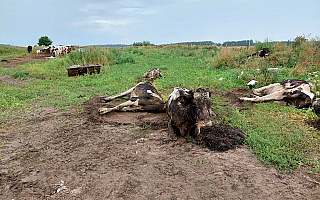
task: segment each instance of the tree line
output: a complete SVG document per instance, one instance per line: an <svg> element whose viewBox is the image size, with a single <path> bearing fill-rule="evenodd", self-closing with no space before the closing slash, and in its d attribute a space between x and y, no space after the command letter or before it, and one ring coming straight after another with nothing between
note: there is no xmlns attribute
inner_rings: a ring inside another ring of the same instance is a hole
<svg viewBox="0 0 320 200"><path fill-rule="evenodd" d="M203 46L212 46L210 45L222 46L226 47L226 46L230 47L231 46L255 46L255 42L251 39L252 40L231 41L227 41L222 43L215 43L211 41L202 41L186 42L172 43L170 44L177 45L186 45L190 46L194 45ZM49 36L42 36L39 40L38 44L39 46L43 45L47 46L52 44L52 40L47 37ZM155 46L149 41L144 41L140 42L135 42L131 45L134 46ZM280 41L270 42L271 44L279 42L283 43L287 45L290 45L293 41L287 40L289 41ZM125 46L132 46L130 45L125 45L121 44L120 46L122 47ZM109 45L94 45L97 46L111 46ZM110 45L114 47L119 45ZM165 45L169 45L167 44L162 44ZM259 43L259 41L256 42Z"/></svg>

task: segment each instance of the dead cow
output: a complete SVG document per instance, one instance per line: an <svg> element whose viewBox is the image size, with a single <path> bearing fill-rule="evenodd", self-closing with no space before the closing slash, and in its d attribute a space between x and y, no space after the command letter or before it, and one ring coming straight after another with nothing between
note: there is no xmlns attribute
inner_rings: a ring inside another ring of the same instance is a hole
<svg viewBox="0 0 320 200"><path fill-rule="evenodd" d="M275 100L273 101L280 101L280 103L284 102L286 106L287 105L293 105L297 108L306 108L311 106L314 95L311 91L308 82L302 80L293 79L287 80L277 83L272 84L253 90L254 96L250 98L246 97L240 97L239 100L241 101L262 102Z"/></svg>
<svg viewBox="0 0 320 200"><path fill-rule="evenodd" d="M112 100L116 98L123 97L129 94L130 94L130 97L128 101L121 104L112 108L99 108L98 113L103 114L108 113L114 111L136 111L138 110L154 112L160 112L165 111L165 104L161 96L150 82L146 82L146 83L141 82L127 91L119 94L107 97L104 97L106 96L101 97L104 102L107 102Z"/></svg>
<svg viewBox="0 0 320 200"><path fill-rule="evenodd" d="M143 78L150 78L150 80L154 80L154 79L162 77L164 78L159 68L155 68L150 70L144 74Z"/></svg>
<svg viewBox="0 0 320 200"><path fill-rule="evenodd" d="M175 87L173 92L170 95L166 104L166 111L169 118L168 129L169 127L169 133L171 137L175 137L176 135L185 137L186 136L196 136L200 134L200 128L202 127L206 128L212 126L211 117L215 117L215 115L211 109L210 109L212 102L210 98L211 94L210 89L199 88L195 90L189 90L177 87Z"/></svg>
<svg viewBox="0 0 320 200"><path fill-rule="evenodd" d="M270 52L269 49L270 48L263 48L263 49L255 53L248 56L247 55L247 59L249 59L254 56L264 57L268 56Z"/></svg>
<svg viewBox="0 0 320 200"><path fill-rule="evenodd" d="M312 106L313 110L319 117L320 115L320 98L317 98L313 101Z"/></svg>

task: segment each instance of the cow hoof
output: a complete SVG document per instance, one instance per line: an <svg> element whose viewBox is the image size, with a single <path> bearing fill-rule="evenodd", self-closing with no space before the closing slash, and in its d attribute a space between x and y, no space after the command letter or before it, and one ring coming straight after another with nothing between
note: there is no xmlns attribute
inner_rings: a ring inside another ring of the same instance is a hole
<svg viewBox="0 0 320 200"><path fill-rule="evenodd" d="M177 141L178 137L176 136L170 136L170 141Z"/></svg>
<svg viewBox="0 0 320 200"><path fill-rule="evenodd" d="M106 103L110 101L112 101L108 98L101 98L101 102Z"/></svg>
<svg viewBox="0 0 320 200"><path fill-rule="evenodd" d="M99 108L98 112L100 113L98 114L105 114L110 112L112 110L109 108Z"/></svg>
<svg viewBox="0 0 320 200"><path fill-rule="evenodd" d="M176 134L174 133L169 133L169 137L170 141L177 141L178 138Z"/></svg>
<svg viewBox="0 0 320 200"><path fill-rule="evenodd" d="M238 100L241 104L243 101L244 100L240 97L238 97Z"/></svg>

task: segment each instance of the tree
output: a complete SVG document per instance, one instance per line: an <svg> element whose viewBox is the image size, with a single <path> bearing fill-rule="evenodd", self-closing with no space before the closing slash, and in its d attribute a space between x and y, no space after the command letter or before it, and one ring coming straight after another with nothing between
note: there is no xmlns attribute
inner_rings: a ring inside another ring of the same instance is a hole
<svg viewBox="0 0 320 200"><path fill-rule="evenodd" d="M43 45L48 46L52 44L53 43L52 40L49 39L48 36L43 36L39 38L39 40L38 45L41 46Z"/></svg>
<svg viewBox="0 0 320 200"><path fill-rule="evenodd" d="M135 42L134 41L133 46L154 46L154 44L151 44L150 41L145 41L141 42Z"/></svg>

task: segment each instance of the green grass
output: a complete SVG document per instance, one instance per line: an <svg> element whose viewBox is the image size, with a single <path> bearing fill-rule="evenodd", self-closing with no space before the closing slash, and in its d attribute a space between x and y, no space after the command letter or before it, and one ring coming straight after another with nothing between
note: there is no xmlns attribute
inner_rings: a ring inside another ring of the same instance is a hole
<svg viewBox="0 0 320 200"><path fill-rule="evenodd" d="M307 163L308 159L305 154L311 151L313 146L308 143L312 133L302 120L300 117L305 116L312 115L312 113L304 112L291 107L285 107L271 103L264 103L262 104L258 104L251 110L247 110L240 112L236 112L230 119L230 124L241 128L246 131L248 136L246 140L247 145L258 155L259 160L263 161L268 164L276 167L281 170L296 169L303 163Z"/></svg>
<svg viewBox="0 0 320 200"><path fill-rule="evenodd" d="M239 87L246 87L247 82L254 79L259 81L258 87L274 82L292 78L300 78L307 80L310 73L320 68L315 60L313 65L301 75L294 75L295 66L279 65L280 61L269 58L255 58L243 63L242 59L250 52L237 49L220 50L215 47L191 47L178 45L174 46L136 48L132 47L124 49L88 47L82 52L74 51L65 56L42 63L31 63L10 68L0 68L0 74L29 80L23 87L0 85L0 125L5 126L9 117L13 120L17 120L37 107L46 106L54 107L58 109L70 110L76 107L81 110L82 103L94 95L115 94L122 92L134 86L147 70L159 67L166 78L155 80L153 84L166 101L174 86L192 89L200 87L206 87L221 91ZM314 114L293 108L281 106L270 103L257 104L252 109L239 111L237 108L229 107L225 99L214 93L212 97L213 103L212 109L220 118L219 124L226 124L236 127L240 127L248 135L246 143L253 151L261 161L278 169L284 171L298 168L302 164L313 166L315 172L319 167L318 158L309 156L313 152L320 153L314 150L319 147L319 132L304 124L303 119L313 119L317 118ZM68 77L66 67L75 64L86 64L89 63L102 63L101 74L96 74L72 77ZM290 47L274 47L274 54L279 57L288 55L287 51L294 52ZM282 69L278 71L271 71L266 69L275 66ZM83 94L85 98L76 98ZM15 55L15 51L12 51L10 55ZM313 54L318 56L318 50ZM296 63L300 62L297 58Z"/></svg>
<svg viewBox="0 0 320 200"><path fill-rule="evenodd" d="M2 45L4 46L0 46L0 60L5 59L9 59L14 57L21 56L28 53L26 47L18 47L10 46L6 46Z"/></svg>

